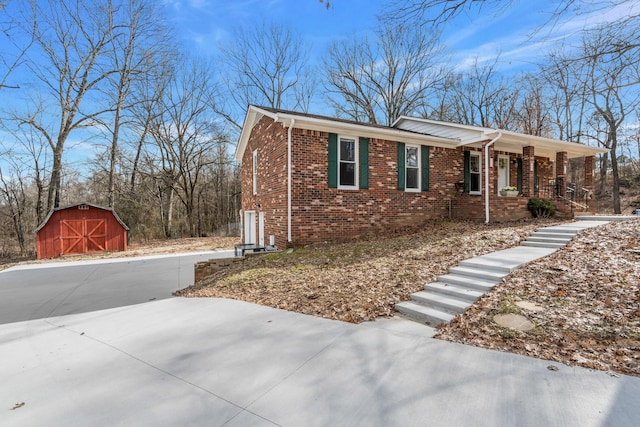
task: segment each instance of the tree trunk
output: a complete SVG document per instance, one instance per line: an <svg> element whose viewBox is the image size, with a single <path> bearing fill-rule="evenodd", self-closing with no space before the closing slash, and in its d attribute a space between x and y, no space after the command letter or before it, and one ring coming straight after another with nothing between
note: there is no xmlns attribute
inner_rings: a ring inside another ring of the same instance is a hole
<svg viewBox="0 0 640 427"><path fill-rule="evenodd" d="M163 190L159 188L159 193L161 205L161 219L163 228L164 238L172 238L173 229L172 228L173 206L174 191L172 187L169 186Z"/></svg>
<svg viewBox="0 0 640 427"><path fill-rule="evenodd" d="M108 206L113 207L115 203L115 182L116 166L119 134L121 110L122 99L119 99L116 108L113 127L112 140L110 158L109 178L108 187Z"/></svg>
<svg viewBox="0 0 640 427"><path fill-rule="evenodd" d="M138 142L133 164L132 169L130 183L130 191L132 195L135 193L135 186L136 180L142 148L146 137L148 132L148 127L146 124Z"/></svg>
<svg viewBox="0 0 640 427"><path fill-rule="evenodd" d="M598 195L604 195L606 186L606 180L608 165L608 157L607 153L600 155L600 179L598 185Z"/></svg>
<svg viewBox="0 0 640 427"><path fill-rule="evenodd" d="M62 173L62 162L63 142L59 141L54 150L52 169L48 190L47 205L47 211L50 211L55 208L59 207L60 203L61 171Z"/></svg>
<svg viewBox="0 0 640 427"><path fill-rule="evenodd" d="M616 151L617 147L617 141L616 132L612 132L611 143L611 151L610 151L612 171L613 184L612 188L613 194L613 206L615 214L621 214L620 191L620 181L617 155Z"/></svg>

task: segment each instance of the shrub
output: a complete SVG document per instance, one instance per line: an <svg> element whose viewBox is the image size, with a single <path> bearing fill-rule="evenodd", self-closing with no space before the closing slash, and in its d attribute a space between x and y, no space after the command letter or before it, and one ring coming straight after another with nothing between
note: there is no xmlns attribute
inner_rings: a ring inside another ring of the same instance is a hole
<svg viewBox="0 0 640 427"><path fill-rule="evenodd" d="M548 218L552 216L556 209L552 202L548 199L534 197L529 199L527 206L532 213L534 217Z"/></svg>

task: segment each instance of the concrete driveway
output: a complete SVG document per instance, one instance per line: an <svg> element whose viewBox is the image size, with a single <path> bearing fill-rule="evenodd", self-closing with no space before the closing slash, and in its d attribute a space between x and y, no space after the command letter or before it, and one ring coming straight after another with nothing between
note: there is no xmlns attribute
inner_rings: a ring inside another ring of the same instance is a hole
<svg viewBox="0 0 640 427"><path fill-rule="evenodd" d="M194 263L207 259L233 256L233 251L216 251L210 252L97 260L66 263L27 264L0 272L0 324L86 312L135 304L169 298L174 291L193 284Z"/></svg>
<svg viewBox="0 0 640 427"><path fill-rule="evenodd" d="M230 300L173 298L95 312L0 325L0 424L4 426L289 426L293 427L334 426L524 426L608 426L625 427L637 426L640 418L640 378L613 375L532 358L430 339L431 328L398 319L354 325Z"/></svg>

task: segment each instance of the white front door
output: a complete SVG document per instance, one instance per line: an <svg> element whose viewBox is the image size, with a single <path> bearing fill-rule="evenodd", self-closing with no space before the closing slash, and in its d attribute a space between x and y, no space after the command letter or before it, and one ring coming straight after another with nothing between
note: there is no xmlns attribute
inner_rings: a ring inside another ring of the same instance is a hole
<svg viewBox="0 0 640 427"><path fill-rule="evenodd" d="M244 244L256 244L256 211L245 211L244 216Z"/></svg>
<svg viewBox="0 0 640 427"><path fill-rule="evenodd" d="M498 158L498 182L497 189L498 195L502 188L509 186L509 157L500 155Z"/></svg>

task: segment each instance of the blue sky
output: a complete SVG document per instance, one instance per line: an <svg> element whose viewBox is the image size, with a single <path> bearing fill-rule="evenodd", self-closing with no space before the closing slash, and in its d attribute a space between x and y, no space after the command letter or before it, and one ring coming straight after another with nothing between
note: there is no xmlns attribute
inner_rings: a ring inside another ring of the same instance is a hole
<svg viewBox="0 0 640 427"><path fill-rule="evenodd" d="M313 47L314 58L318 58L333 39L373 30L376 24L376 17L388 4L388 0L334 0L329 11L316 0L241 0L231 1L209 0L164 0L168 19L177 27L186 47L201 55L215 55L219 46L229 40L235 27L268 21L281 22L300 32ZM504 71L521 69L540 60L540 55L556 46L565 38L575 36L579 30L596 24L613 21L630 13L629 6L637 13L640 9L640 2L634 2L620 7L594 11L579 17L571 16L552 27L548 26L537 32L542 25L550 20L558 1L540 0L519 0L503 11L495 11L488 9L470 11L459 16L446 28L442 39L449 49L452 61L462 67L470 64L474 58L491 61L499 54L501 59L500 68Z"/></svg>
<svg viewBox="0 0 640 427"><path fill-rule="evenodd" d="M183 48L199 56L214 58L220 48L231 40L234 30L241 26L250 26L268 22L282 23L299 32L312 47L310 61L319 63L321 57L331 42L339 38L351 38L355 34L370 33L377 24L376 17L383 12L388 0L333 0L331 9L327 10L318 0L161 0L166 18L175 28ZM476 57L481 61L492 61L500 54L499 69L507 75L514 74L539 62L545 52L558 46L562 40L575 38L579 30L599 23L610 22L630 14L630 6L636 14L640 12L640 1L628 1L623 7L609 8L559 22L553 27L548 26L537 32L534 31L551 18L550 12L556 8L556 1L530 0L515 0L508 9L498 12L487 9L481 11L473 10L458 17L448 25L441 39L447 47L451 61L459 71L470 65ZM67 145L65 156L72 156L70 152L76 152L79 159L84 159L96 151L93 143L75 132ZM2 90L1 94L5 107L11 104L10 99L19 93ZM312 105L311 112L326 114L332 113ZM12 137L0 129L0 137L6 142ZM19 4L9 1L8 6Z"/></svg>

